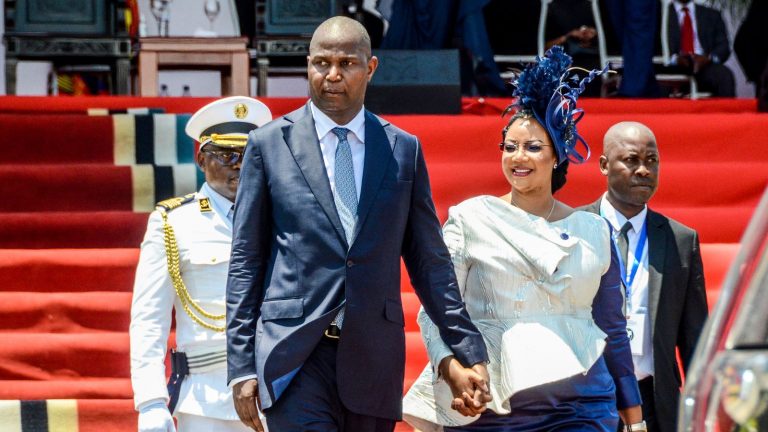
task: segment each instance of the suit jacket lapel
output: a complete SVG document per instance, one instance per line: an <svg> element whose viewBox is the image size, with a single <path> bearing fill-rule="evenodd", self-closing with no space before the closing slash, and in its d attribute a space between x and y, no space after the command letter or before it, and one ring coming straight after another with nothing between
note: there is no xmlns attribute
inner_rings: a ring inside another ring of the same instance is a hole
<svg viewBox="0 0 768 432"><path fill-rule="evenodd" d="M356 225L355 236L359 233L379 189L387 167L391 161L396 139L395 135L387 135L380 119L366 110L365 115L365 153L363 175L360 200L358 207L358 220Z"/></svg>
<svg viewBox="0 0 768 432"><path fill-rule="evenodd" d="M673 4L669 4L668 9L668 21L667 26L669 47L670 51L670 55L677 54L680 50L680 32L681 32L678 20L678 16L675 8Z"/></svg>
<svg viewBox="0 0 768 432"><path fill-rule="evenodd" d="M664 264L666 260L666 250L667 234L663 227L664 223L663 219L658 216L658 214L649 209L646 221L647 225L648 245L649 279L648 284L649 294L649 317L651 325L651 338L655 332L657 314L659 303L664 271Z"/></svg>
<svg viewBox="0 0 768 432"><path fill-rule="evenodd" d="M703 50L707 53L711 53L713 47L713 43L710 43L711 32L706 31L706 29L712 29L716 28L714 24L709 23L707 19L708 17L703 7L695 7L696 31L696 36Z"/></svg>
<svg viewBox="0 0 768 432"><path fill-rule="evenodd" d="M600 215L600 206L602 198L603 197L596 199L598 200L594 202L583 207L582 206L582 210L592 213Z"/></svg>
<svg viewBox="0 0 768 432"><path fill-rule="evenodd" d="M282 127L284 138L316 199L330 220L342 242L348 247L342 225L335 206L333 196L321 152L316 130L309 106L307 104L302 112L296 111L285 117L289 120L294 121L293 125Z"/></svg>

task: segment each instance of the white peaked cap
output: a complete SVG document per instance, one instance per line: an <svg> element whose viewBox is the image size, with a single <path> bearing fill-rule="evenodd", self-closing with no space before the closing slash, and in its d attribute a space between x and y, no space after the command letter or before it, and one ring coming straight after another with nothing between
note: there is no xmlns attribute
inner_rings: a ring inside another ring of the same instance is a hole
<svg viewBox="0 0 768 432"><path fill-rule="evenodd" d="M185 130L186 134L200 143L200 147L208 143L212 143L218 146L229 147L240 147L245 146L248 133L252 130L262 126L272 120L272 115L268 107L262 102L253 98L242 96L231 96L214 101L199 109L188 121Z"/></svg>

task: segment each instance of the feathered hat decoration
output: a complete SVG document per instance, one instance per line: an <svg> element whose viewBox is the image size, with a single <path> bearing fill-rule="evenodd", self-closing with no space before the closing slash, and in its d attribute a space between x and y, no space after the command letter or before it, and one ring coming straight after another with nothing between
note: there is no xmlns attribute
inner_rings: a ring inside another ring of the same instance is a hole
<svg viewBox="0 0 768 432"><path fill-rule="evenodd" d="M554 46L545 53L544 57L537 57L536 61L526 67L513 83L515 87L513 94L515 101L505 110L505 114L511 110L520 110L532 113L538 122L544 126L553 142L559 164L566 160L579 164L585 161L591 156L589 147L582 137L578 134L576 126L583 116L583 110L576 107L576 100L584 90L586 85L598 76L604 73L608 69L590 71L587 77L580 80L574 73L570 78L572 59L560 46Z"/></svg>

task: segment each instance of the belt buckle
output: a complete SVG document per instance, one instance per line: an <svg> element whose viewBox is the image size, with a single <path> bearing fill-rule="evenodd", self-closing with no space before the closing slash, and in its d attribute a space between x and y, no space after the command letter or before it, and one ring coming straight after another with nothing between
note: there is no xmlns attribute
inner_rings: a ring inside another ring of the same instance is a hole
<svg viewBox="0 0 768 432"><path fill-rule="evenodd" d="M337 326L338 325L332 324L327 328L326 328L324 332L324 336L330 339L340 339L340 337L341 329Z"/></svg>

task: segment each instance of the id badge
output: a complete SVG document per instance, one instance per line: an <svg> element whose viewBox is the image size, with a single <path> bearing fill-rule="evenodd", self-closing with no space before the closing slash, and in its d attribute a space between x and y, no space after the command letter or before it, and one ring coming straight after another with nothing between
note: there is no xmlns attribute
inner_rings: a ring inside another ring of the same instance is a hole
<svg viewBox="0 0 768 432"><path fill-rule="evenodd" d="M629 338L632 355L643 355L644 337L646 314L642 313L634 313L627 320L627 331Z"/></svg>

